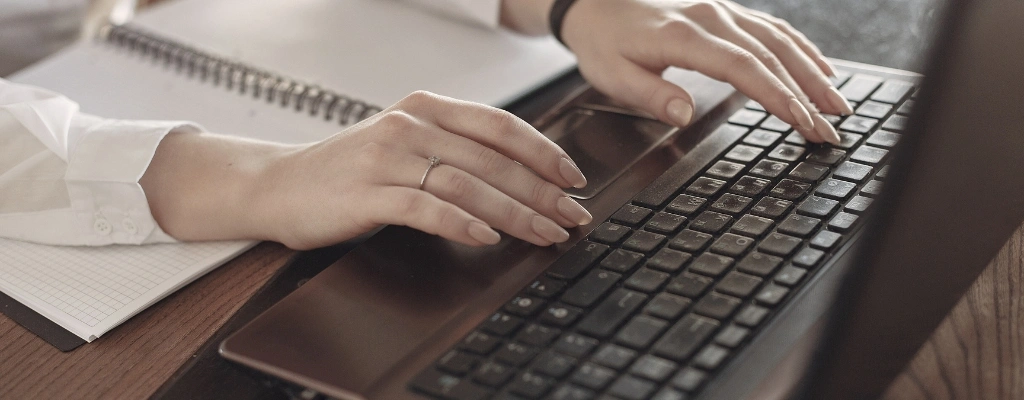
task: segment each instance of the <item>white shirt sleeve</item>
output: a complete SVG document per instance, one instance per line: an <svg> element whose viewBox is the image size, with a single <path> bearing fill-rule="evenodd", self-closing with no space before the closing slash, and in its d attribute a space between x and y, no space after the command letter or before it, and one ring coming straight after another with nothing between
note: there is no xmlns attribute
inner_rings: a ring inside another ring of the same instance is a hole
<svg viewBox="0 0 1024 400"><path fill-rule="evenodd" d="M485 26L496 30L500 24L500 14L501 0L398 0L407 3L411 3L417 6L425 8L462 21Z"/></svg>
<svg viewBox="0 0 1024 400"><path fill-rule="evenodd" d="M107 120L80 112L78 104L61 95L35 87L16 84L0 79L0 237L56 245L78 245L139 244L176 241L160 229L152 216L145 193L138 182L146 170L160 141L172 130L201 130L198 126L184 122Z"/></svg>

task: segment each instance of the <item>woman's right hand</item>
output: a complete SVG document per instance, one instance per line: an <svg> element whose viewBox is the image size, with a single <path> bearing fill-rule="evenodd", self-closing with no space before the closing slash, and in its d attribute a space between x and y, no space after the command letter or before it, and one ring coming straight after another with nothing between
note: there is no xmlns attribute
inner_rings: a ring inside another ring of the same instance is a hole
<svg viewBox="0 0 1024 400"><path fill-rule="evenodd" d="M254 164L245 157L227 157L240 160L243 171L257 171L246 176L254 181L254 190L231 190L254 210L234 217L255 221L224 221L242 228L234 233L226 232L210 237L217 229L195 229L218 218L215 212L192 213L180 201L175 209L162 207L159 187L164 174L157 171L143 179L155 217L168 233L181 240L200 240L253 238L279 241L294 249L316 248L350 239L384 224L404 225L469 245L477 246L497 243L500 237L493 227L521 239L543 246L569 239L566 229L591 222L592 216L564 193L563 188L585 186L586 179L565 152L528 124L504 110L418 91L369 119L315 144L252 151L258 161ZM170 135L160 147L151 168L159 168L161 163L199 155L180 148L176 155L160 152L174 152L175 141L197 141L202 135ZM420 183L433 155L440 157L441 164L430 170L421 190ZM212 146L226 150L270 144L238 141L237 146ZM239 207L214 196L205 200L233 207ZM217 179L218 174L194 174L199 179ZM164 223L171 217L190 219L181 223ZM195 188L177 188L177 193L196 193ZM208 182L203 189L216 192L218 185ZM236 214L231 210L223 210L224 217ZM233 139L214 137L222 141Z"/></svg>

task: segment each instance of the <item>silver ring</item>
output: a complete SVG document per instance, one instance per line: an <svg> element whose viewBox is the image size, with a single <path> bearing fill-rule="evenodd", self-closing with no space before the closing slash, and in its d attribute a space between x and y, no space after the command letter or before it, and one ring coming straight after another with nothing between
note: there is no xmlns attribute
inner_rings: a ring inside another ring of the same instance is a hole
<svg viewBox="0 0 1024 400"><path fill-rule="evenodd" d="M440 164L441 159L437 156L431 156L428 160L430 163L424 173L422 177L419 185L419 189L422 190L426 179L429 173L432 169Z"/></svg>

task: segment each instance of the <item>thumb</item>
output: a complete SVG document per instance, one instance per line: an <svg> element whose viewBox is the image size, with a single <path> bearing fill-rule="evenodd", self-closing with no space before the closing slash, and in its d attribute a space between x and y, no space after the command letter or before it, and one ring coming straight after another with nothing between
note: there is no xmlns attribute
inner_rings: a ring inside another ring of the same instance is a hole
<svg viewBox="0 0 1024 400"><path fill-rule="evenodd" d="M663 122L680 127L688 126L692 121L695 108L693 99L687 91L677 85L664 80L661 76L628 61L620 64L619 73L607 77L612 81L604 85L594 84L603 90L600 86L608 86L610 90L606 92L616 99L656 117Z"/></svg>

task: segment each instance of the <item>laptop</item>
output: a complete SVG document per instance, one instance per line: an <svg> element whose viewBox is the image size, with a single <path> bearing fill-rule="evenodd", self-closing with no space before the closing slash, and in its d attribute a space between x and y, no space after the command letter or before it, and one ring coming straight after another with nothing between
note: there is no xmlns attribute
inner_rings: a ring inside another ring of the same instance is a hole
<svg viewBox="0 0 1024 400"><path fill-rule="evenodd" d="M878 398L1024 219L1024 175L1020 174L1024 91L1024 40L1024 2L1009 0L950 1L923 79L909 72L843 62L836 83L856 108L856 115L832 119L842 133L841 145L810 145L754 103L712 81L694 81L703 118L683 132L630 113L578 82L561 82L511 108L565 147L600 189L576 194L597 220L573 231L569 243L543 248L509 239L489 248L470 248L406 228L386 227L222 343L222 356L306 390L304 395L349 399L751 399L774 398L853 399Z"/></svg>

